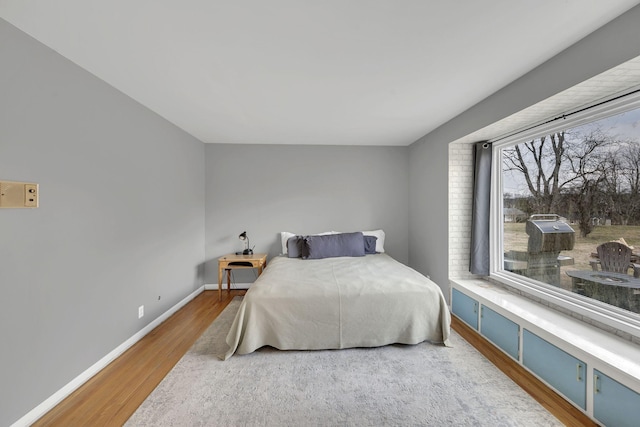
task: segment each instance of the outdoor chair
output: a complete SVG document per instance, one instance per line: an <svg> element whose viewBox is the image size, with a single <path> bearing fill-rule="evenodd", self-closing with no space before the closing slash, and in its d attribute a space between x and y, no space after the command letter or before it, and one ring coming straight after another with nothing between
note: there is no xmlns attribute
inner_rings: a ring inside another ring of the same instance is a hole
<svg viewBox="0 0 640 427"><path fill-rule="evenodd" d="M590 261L590 265L594 271L598 271L598 265L600 266L600 270L604 271L627 274L629 269L633 268L633 275L636 279L640 277L640 265L631 262L632 252L631 248L619 242L608 242L600 244L596 249L599 260Z"/></svg>

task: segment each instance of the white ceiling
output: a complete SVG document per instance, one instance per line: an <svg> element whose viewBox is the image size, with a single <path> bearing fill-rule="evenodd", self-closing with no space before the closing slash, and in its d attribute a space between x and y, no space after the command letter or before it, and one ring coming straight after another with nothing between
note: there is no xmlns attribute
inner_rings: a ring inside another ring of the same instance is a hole
<svg viewBox="0 0 640 427"><path fill-rule="evenodd" d="M164 0L142 1L120 0L0 0L1 17L204 142L217 143L253 143L359 145L408 145L639 3L635 0L467 0L447 1L409 0L243 0L229 1L199 0Z"/></svg>

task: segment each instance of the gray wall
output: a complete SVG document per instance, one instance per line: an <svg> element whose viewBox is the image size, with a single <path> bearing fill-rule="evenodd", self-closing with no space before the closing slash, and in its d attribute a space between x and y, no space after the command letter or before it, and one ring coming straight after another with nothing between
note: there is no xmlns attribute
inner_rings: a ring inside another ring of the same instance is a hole
<svg viewBox="0 0 640 427"><path fill-rule="evenodd" d="M448 146L444 144L429 144L415 144L410 147L409 175L410 179L409 192L409 266L428 276L440 286L444 294L448 299L448 194L447 173Z"/></svg>
<svg viewBox="0 0 640 427"><path fill-rule="evenodd" d="M246 229L256 250L279 254L278 233L284 231L305 233L383 228L387 233L387 250L392 256L431 276L441 287L447 289L448 143L561 91L640 54L640 7L636 7L595 33L408 147L262 146L204 145L1 20L0 38L0 179L40 182L41 208L33 210L0 209L0 337L3 349L0 370L0 425L10 425L202 284L217 282L217 257L242 248L236 236ZM146 317L137 320L137 306L145 304Z"/></svg>
<svg viewBox="0 0 640 427"><path fill-rule="evenodd" d="M447 227L448 211L447 193L448 161L447 145L457 139L493 123L618 65L640 55L640 6L636 6L624 14L499 91L423 137L410 146L410 172L409 243L410 265L425 274L429 274L438 284L447 283L448 273Z"/></svg>
<svg viewBox="0 0 640 427"><path fill-rule="evenodd" d="M40 184L40 209L0 209L0 338L1 346L0 381L0 426L12 424L159 316L202 285L204 250L204 145L150 111L0 19L0 180L34 181ZM138 306L145 304L145 316L138 321Z"/></svg>
<svg viewBox="0 0 640 427"><path fill-rule="evenodd" d="M255 252L267 252L271 257L280 254L279 233L283 231L307 234L332 230L345 232L383 228L386 234L385 250L400 262L408 263L408 147L367 147L207 144L205 149L206 157L206 283L217 284L217 257L243 249L237 235L246 229ZM246 275L236 277L238 283L253 281L255 277Z"/></svg>

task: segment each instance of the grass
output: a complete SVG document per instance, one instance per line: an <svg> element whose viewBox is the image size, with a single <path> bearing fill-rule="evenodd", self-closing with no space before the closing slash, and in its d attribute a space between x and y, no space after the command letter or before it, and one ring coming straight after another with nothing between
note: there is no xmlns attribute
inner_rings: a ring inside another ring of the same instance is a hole
<svg viewBox="0 0 640 427"><path fill-rule="evenodd" d="M575 231L575 242L573 250L569 251L562 251L560 254L574 258L574 265L564 266L561 269L561 285L564 289L571 290L571 278L566 275L565 271L570 270L587 270L591 269L589 261L593 260L591 254L595 252L598 245L605 242L624 238L628 245L634 246L640 251L640 226L624 226L620 225L604 226L596 226L593 231L586 237L581 237L578 226L572 225ZM527 251L528 236L525 230L526 223L504 223L504 245L505 251L510 250Z"/></svg>

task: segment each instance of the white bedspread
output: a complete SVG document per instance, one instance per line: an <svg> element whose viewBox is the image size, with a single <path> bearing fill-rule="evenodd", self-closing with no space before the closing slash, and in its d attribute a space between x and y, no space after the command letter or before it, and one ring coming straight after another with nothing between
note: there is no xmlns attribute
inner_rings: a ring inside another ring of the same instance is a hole
<svg viewBox="0 0 640 427"><path fill-rule="evenodd" d="M376 254L363 257L347 257L306 260L279 256L273 259L265 270L246 293L227 338L230 349L224 356L225 360L235 353L240 354L250 353L263 346L270 346L283 350L310 350L381 346L394 343L415 344L425 341L447 344L450 331L450 316L447 304L439 287L429 279L385 254Z"/></svg>

